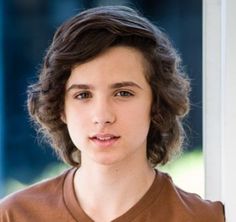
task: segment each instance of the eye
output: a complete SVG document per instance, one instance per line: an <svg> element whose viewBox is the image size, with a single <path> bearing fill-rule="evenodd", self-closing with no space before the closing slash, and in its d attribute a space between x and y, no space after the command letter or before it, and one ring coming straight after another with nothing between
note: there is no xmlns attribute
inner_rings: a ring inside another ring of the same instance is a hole
<svg viewBox="0 0 236 222"><path fill-rule="evenodd" d="M82 100L87 99L92 97L92 96L91 92L85 91L86 92L81 92L77 94L76 94L74 98L80 100Z"/></svg>
<svg viewBox="0 0 236 222"><path fill-rule="evenodd" d="M134 96L134 94L128 91L120 91L116 93L115 96L124 97L129 97Z"/></svg>

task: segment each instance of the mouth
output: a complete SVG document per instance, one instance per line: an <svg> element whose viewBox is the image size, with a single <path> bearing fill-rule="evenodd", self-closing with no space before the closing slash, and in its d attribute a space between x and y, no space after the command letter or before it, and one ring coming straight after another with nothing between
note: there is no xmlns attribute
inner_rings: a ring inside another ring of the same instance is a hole
<svg viewBox="0 0 236 222"><path fill-rule="evenodd" d="M101 147L107 147L113 145L116 141L120 139L120 136L118 136L110 134L98 134L96 135L95 135L89 138L90 140L98 146Z"/></svg>

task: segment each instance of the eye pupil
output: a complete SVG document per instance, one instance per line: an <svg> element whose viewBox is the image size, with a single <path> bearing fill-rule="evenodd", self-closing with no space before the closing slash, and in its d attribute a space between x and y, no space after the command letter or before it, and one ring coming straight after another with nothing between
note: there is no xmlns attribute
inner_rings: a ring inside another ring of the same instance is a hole
<svg viewBox="0 0 236 222"><path fill-rule="evenodd" d="M129 92L127 91L121 91L116 95L123 97L128 97L133 95Z"/></svg>
<svg viewBox="0 0 236 222"><path fill-rule="evenodd" d="M123 92L121 93L125 96L129 95L129 93L127 92Z"/></svg>
<svg viewBox="0 0 236 222"><path fill-rule="evenodd" d="M80 100L90 98L91 96L89 92L83 92L81 93L80 93L75 97Z"/></svg>

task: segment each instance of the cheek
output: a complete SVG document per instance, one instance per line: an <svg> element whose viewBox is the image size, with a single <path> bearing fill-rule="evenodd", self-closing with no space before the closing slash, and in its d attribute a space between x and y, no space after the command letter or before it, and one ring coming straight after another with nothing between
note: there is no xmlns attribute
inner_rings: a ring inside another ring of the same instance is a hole
<svg viewBox="0 0 236 222"><path fill-rule="evenodd" d="M86 119L87 115L87 110L82 109L82 108L75 104L71 102L70 103L68 102L69 103L65 105L65 116L67 124L72 126L74 125L78 125L78 128L82 123L83 125L83 121ZM78 124L79 123L81 124Z"/></svg>
<svg viewBox="0 0 236 222"><path fill-rule="evenodd" d="M123 118L123 125L125 126L124 130L127 131L127 129L129 129L137 134L137 133L140 134L146 135L149 129L150 123L150 107L148 103L144 105L146 105L147 106L137 107L134 109L127 109L125 113L122 114Z"/></svg>
<svg viewBox="0 0 236 222"><path fill-rule="evenodd" d="M66 122L70 137L75 145L78 146L78 143L80 143L84 137L84 135L86 131L86 127L88 127L88 121L86 115L84 115L82 111L78 112L78 110L70 109L68 109L64 112L66 112L65 118L66 116ZM79 112L79 116L78 114Z"/></svg>
<svg viewBox="0 0 236 222"><path fill-rule="evenodd" d="M136 111L135 117L137 126L143 134L147 135L149 130L151 119L151 104L147 102L147 103L138 109Z"/></svg>

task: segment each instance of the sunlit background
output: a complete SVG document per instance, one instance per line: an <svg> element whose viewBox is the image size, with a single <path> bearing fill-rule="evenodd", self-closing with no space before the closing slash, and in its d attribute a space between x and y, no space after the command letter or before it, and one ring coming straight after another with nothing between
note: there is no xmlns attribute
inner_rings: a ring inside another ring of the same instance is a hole
<svg viewBox="0 0 236 222"><path fill-rule="evenodd" d="M135 8L164 30L171 38L182 57L185 70L189 75L192 82L191 100L192 104L190 114L185 122L185 128L189 139L183 155L162 169L172 175L176 184L186 190L204 195L203 159L201 150L202 144L202 33L202 0L162 0L112 1L104 0L98 1L60 0L0 0L0 122L0 197L40 180L56 175L69 166L60 163L47 144L41 143L29 121L26 106L26 94L27 86L34 81L43 56L52 39L53 34L58 26L66 19L87 8L104 5L127 5Z"/></svg>

